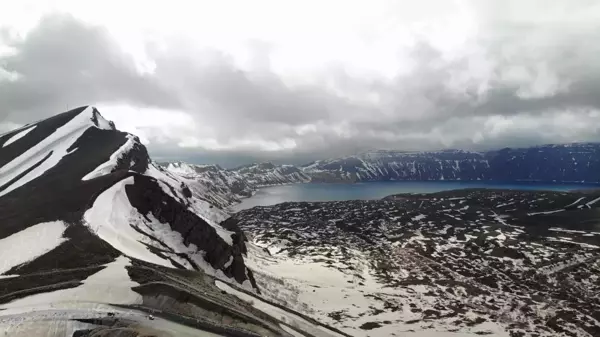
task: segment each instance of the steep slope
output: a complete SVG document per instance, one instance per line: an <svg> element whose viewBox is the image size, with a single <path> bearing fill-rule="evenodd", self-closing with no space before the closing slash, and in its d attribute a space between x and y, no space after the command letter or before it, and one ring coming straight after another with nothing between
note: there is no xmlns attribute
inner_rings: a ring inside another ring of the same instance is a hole
<svg viewBox="0 0 600 337"><path fill-rule="evenodd" d="M301 167L305 174L311 177L312 181L339 182L379 181L394 180L480 180L513 181L523 180L553 182L600 182L600 144L588 143L551 145L517 149L505 149L480 153L457 150L430 152L375 151L337 159L320 160Z"/></svg>
<svg viewBox="0 0 600 337"><path fill-rule="evenodd" d="M117 130L92 107L81 107L0 136L0 334L15 336L45 335L49 330L58 335L77 336L134 336L143 335L166 336L196 336L199 329L226 336L280 336L299 329L291 320L285 322L265 314L237 296L225 294L217 285L253 295L256 290L251 271L244 264L246 248L241 231L234 224L223 227L217 224L224 216L200 194L179 177L152 163L145 148L135 136Z"/></svg>

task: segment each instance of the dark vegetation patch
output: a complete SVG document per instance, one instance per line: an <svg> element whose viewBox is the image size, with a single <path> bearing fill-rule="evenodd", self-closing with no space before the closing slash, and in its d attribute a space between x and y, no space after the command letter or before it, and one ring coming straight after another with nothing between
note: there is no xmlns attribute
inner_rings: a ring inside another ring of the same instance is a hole
<svg viewBox="0 0 600 337"><path fill-rule="evenodd" d="M380 323L376 322L369 322L362 324L360 327L360 329L366 330L370 330L382 327L382 326Z"/></svg>

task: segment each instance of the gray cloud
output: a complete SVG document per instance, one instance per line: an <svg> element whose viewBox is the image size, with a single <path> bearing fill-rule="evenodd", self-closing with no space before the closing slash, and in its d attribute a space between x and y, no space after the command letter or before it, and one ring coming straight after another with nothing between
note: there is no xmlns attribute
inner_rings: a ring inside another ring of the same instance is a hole
<svg viewBox="0 0 600 337"><path fill-rule="evenodd" d="M149 149L160 159L217 160L232 165L237 160L307 161L318 157L340 155L377 148L411 150L437 149L446 147L479 149L574 141L600 141L600 64L595 59L599 53L600 28L593 20L558 24L551 20L531 23L514 19L501 10L488 12L486 7L482 36L465 47L463 54L449 58L427 41L418 42L405 57L415 65L408 73L385 77L352 75L342 67L333 65L318 75L315 83L291 86L271 70L270 59L272 48L268 43L255 41L251 44L250 69L242 69L223 51L202 49L176 42L163 49L148 47L148 52L155 63L154 73L141 73L133 60L114 43L107 32L63 15L46 17L22 40L8 39L8 43L15 51L13 55L0 57L0 67L5 73L16 74L16 79L0 81L0 117L7 123L21 123L48 116L69 106L88 104L116 104L182 111L192 116L198 127L197 132L187 130L186 136L199 138L197 144L182 146L181 132L165 130L159 142L150 139ZM205 138L220 146L211 148Z"/></svg>
<svg viewBox="0 0 600 337"><path fill-rule="evenodd" d="M122 52L102 28L88 26L67 15L51 15L43 18L37 27L27 35L24 40L5 38L5 43L16 51L11 55L0 58L0 68L9 73L17 74L17 79L0 81L0 117L16 122L27 122L37 118L44 117L66 109L101 101L116 101L141 104L172 106L178 101L156 81L138 74L132 59Z"/></svg>

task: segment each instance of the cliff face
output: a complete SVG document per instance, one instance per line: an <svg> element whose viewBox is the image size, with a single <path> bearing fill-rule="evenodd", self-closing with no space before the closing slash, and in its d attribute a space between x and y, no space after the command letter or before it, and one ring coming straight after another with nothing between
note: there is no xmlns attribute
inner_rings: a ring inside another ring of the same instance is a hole
<svg viewBox="0 0 600 337"><path fill-rule="evenodd" d="M600 182L600 143L578 143L576 144L552 145L518 149L504 149L485 153L490 163L489 179L500 180L526 180L568 182Z"/></svg>
<svg viewBox="0 0 600 337"><path fill-rule="evenodd" d="M311 177L312 181L345 181L349 182L399 180L485 180L510 181L527 180L553 182L600 182L600 144L588 143L552 145L518 149L507 149L485 152L471 152L456 150L433 152L414 152L378 151L336 159L321 160L302 167L303 172Z"/></svg>

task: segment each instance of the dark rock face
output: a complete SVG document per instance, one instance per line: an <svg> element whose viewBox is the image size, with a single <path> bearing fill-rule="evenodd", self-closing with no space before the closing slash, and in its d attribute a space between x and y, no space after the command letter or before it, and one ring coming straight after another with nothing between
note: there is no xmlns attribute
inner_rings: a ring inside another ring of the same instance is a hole
<svg viewBox="0 0 600 337"><path fill-rule="evenodd" d="M600 182L600 144L594 143L580 143L582 144L551 145L519 149L505 149L480 153L455 150L413 153L390 151L379 151L338 159L321 160L302 167L303 171L315 181L375 181L398 180L476 180L515 181L522 180L552 182Z"/></svg>
<svg viewBox="0 0 600 337"><path fill-rule="evenodd" d="M240 283L246 280L246 270L243 259L242 253L245 249L243 240L239 240L230 246L216 233L215 229L204 220L189 210L179 201L165 194L155 180L149 177L141 175L135 175L135 184L126 186L127 194L132 205L142 214L151 214L162 223L168 223L172 230L181 234L185 245L194 244L206 253L205 260L215 269L222 269L227 276L232 276ZM232 256L234 260L229 267L224 266Z"/></svg>

